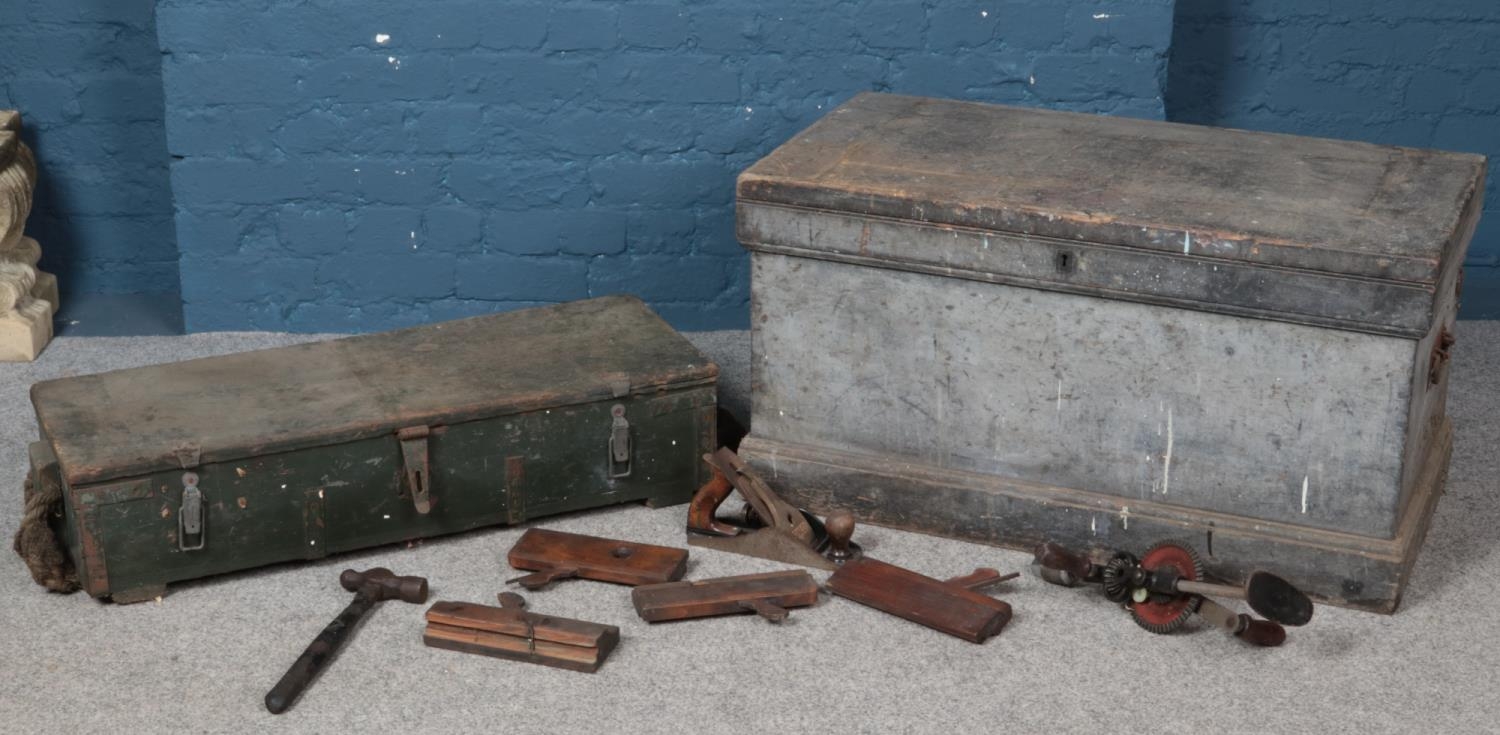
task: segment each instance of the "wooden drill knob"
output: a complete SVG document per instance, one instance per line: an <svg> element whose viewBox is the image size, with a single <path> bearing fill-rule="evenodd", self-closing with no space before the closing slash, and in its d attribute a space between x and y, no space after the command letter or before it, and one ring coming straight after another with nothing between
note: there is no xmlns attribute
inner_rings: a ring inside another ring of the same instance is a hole
<svg viewBox="0 0 1500 735"><path fill-rule="evenodd" d="M846 512L839 512L828 517L824 524L834 551L840 554L848 554L849 544L855 529L855 521L852 515Z"/></svg>

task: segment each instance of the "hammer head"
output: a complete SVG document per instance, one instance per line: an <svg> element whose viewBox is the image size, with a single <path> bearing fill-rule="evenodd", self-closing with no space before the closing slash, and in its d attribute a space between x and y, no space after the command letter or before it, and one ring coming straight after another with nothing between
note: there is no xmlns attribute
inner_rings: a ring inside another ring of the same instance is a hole
<svg viewBox="0 0 1500 735"><path fill-rule="evenodd" d="M428 583L425 578L416 576L397 576L387 568L373 568L360 572L351 569L343 571L339 578L341 586L350 591L358 591L362 588L371 588L376 600L397 599L411 603L424 603L428 596Z"/></svg>

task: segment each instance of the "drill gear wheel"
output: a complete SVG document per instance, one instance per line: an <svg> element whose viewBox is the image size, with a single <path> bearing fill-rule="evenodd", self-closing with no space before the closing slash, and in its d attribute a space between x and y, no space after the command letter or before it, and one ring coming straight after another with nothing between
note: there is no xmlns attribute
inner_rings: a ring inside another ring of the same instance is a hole
<svg viewBox="0 0 1500 735"><path fill-rule="evenodd" d="M1131 590L1128 584L1138 564L1137 560L1134 556L1124 552L1116 554L1106 563L1101 572L1102 590L1108 600L1123 604L1131 598Z"/></svg>
<svg viewBox="0 0 1500 735"><path fill-rule="evenodd" d="M1131 601L1130 606L1132 617L1138 625L1154 633L1163 634L1174 632L1182 627L1199 608L1202 599L1196 595L1180 593L1170 594L1151 592L1144 601ZM1173 542L1160 542L1150 547L1141 557L1139 567L1148 574L1171 568L1181 580L1194 581L1202 580L1205 575L1201 559L1191 547Z"/></svg>

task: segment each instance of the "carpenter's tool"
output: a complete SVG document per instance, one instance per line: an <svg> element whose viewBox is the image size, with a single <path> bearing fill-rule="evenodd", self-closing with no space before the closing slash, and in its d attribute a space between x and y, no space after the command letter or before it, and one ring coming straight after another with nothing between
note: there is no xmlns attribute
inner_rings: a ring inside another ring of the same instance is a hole
<svg viewBox="0 0 1500 735"><path fill-rule="evenodd" d="M982 589L1019 576L1015 574L1003 575L993 568L980 568L969 574L943 581L864 556L844 564L827 580L827 588L834 594L975 643L981 643L1000 632L1011 618L1012 610L1009 604L977 592Z"/></svg>
<svg viewBox="0 0 1500 735"><path fill-rule="evenodd" d="M1082 583L1099 584L1107 598L1128 607L1137 625L1161 635L1179 630L1195 612L1225 632L1259 646L1279 646L1285 639L1284 626L1299 626L1310 621L1313 611L1312 600L1285 580L1262 570L1252 573L1243 587L1206 582L1201 560L1190 546L1172 542L1158 542L1138 558L1124 551L1113 552L1102 564L1051 542L1040 545L1035 553L1041 576L1049 582L1069 587ZM1266 621L1235 612L1209 599L1207 595L1243 600Z"/></svg>
<svg viewBox="0 0 1500 735"><path fill-rule="evenodd" d="M641 586L632 590L632 602L641 618L650 622L658 622L732 614L755 613L772 622L781 623L789 614L787 608L809 606L816 603L819 589L810 574L800 570L775 572Z"/></svg>
<svg viewBox="0 0 1500 735"><path fill-rule="evenodd" d="M428 594L428 583L425 578L414 576L397 576L386 568L373 568L362 572L346 569L338 578L342 587L356 593L353 601L313 641L265 697L265 706L272 714L280 714L290 707L336 654L341 646L365 615L376 603L389 599L397 599L412 603L424 603Z"/></svg>
<svg viewBox="0 0 1500 735"><path fill-rule="evenodd" d="M724 447L703 457L715 470L713 478L697 491L690 504L687 528L688 544L826 570L836 570L842 563L859 557L862 549L851 541L855 520L848 514L831 515L827 526L811 513L788 504L746 466L734 452ZM738 491L746 504L743 519L732 521L717 518L716 512L733 491Z"/></svg>
<svg viewBox="0 0 1500 735"><path fill-rule="evenodd" d="M426 613L427 624L423 640L429 646L592 673L597 670L619 641L619 629L614 626L537 614L525 610L525 600L514 592L499 593L500 608L461 602L436 602Z"/></svg>
<svg viewBox="0 0 1500 735"><path fill-rule="evenodd" d="M632 585L660 583L678 580L685 574L688 550L533 528L525 532L507 555L511 567L534 572L506 582L520 584L528 590L540 589L555 581L578 578Z"/></svg>

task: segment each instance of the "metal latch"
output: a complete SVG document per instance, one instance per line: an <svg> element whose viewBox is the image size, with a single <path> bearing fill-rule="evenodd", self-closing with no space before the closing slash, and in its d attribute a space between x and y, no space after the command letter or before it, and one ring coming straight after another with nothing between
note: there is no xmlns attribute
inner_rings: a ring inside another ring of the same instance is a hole
<svg viewBox="0 0 1500 735"><path fill-rule="evenodd" d="M193 472L187 472L182 475L183 488L181 504L178 510L178 548L183 551L203 550L206 540L206 531L202 491L198 488L199 476Z"/></svg>
<svg viewBox="0 0 1500 735"><path fill-rule="evenodd" d="M403 428L397 432L397 437L401 444L405 478L416 511L420 514L427 514L431 511L428 438L430 431L426 425Z"/></svg>
<svg viewBox="0 0 1500 735"><path fill-rule="evenodd" d="M628 422L625 418L625 407L621 404L616 404L611 408L612 422L611 431L608 443L608 477L612 479L625 477L631 475L631 440Z"/></svg>

